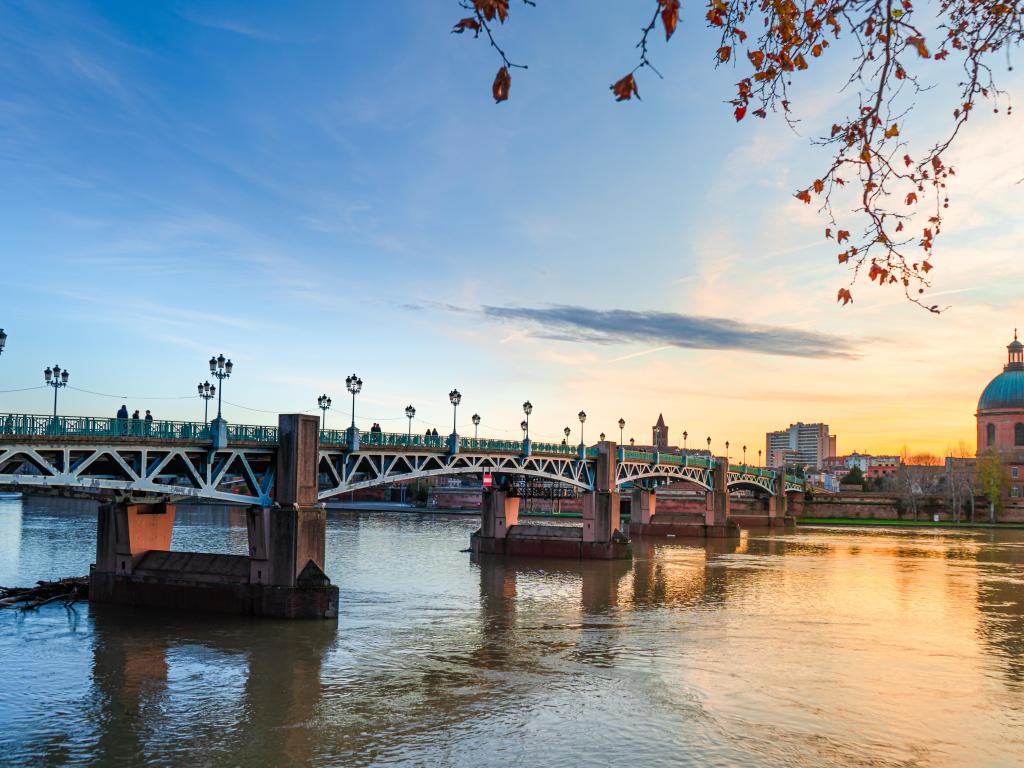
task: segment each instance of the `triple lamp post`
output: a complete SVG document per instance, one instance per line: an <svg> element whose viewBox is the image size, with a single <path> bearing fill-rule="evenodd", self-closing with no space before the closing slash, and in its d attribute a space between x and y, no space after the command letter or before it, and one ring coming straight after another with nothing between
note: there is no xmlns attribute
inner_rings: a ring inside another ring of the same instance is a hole
<svg viewBox="0 0 1024 768"><path fill-rule="evenodd" d="M213 446L216 450L226 448L228 443L227 424L222 415L222 403L223 381L231 376L233 369L233 364L231 360L225 358L223 353L216 357L211 357L209 361L210 374L220 380L220 386L215 389L218 401L217 416L211 424L211 433ZM211 385L209 394L213 395L215 387Z"/></svg>

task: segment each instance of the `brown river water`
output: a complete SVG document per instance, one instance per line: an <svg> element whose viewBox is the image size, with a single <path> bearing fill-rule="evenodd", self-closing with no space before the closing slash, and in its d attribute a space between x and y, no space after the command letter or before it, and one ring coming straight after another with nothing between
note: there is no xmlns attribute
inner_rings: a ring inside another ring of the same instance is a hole
<svg viewBox="0 0 1024 768"><path fill-rule="evenodd" d="M610 766L1024 766L1024 531L803 528L785 534L752 532L731 543L635 542L634 562L590 563L524 559L474 563L464 551L478 519L396 513L330 513L326 570L342 594L338 622L276 622L49 604L34 612L0 610L0 764L132 766ZM0 585L27 584L36 579L85 574L94 554L95 512L86 502L30 499L0 502ZM178 509L174 548L244 553L247 540L243 515L223 508Z"/></svg>

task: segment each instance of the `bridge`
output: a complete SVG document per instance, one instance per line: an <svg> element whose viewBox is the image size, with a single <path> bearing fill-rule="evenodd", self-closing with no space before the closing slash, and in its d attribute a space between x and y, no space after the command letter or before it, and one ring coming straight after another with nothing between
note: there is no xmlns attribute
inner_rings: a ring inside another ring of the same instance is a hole
<svg viewBox="0 0 1024 768"><path fill-rule="evenodd" d="M0 488L43 488L57 492L85 491L122 500L214 501L229 504L267 506L273 504L279 437L277 426L228 425L226 446L216 448L211 426L202 422L151 421L109 418L8 414L0 417ZM526 476L562 483L584 492L595 492L595 467L602 445L613 447L616 491L626 486L651 490L668 483L685 482L710 492L714 487L714 472L720 460L675 449L650 452L606 443L590 446L452 436L432 437L404 433L360 432L354 439L350 430L319 430L317 496L320 502L353 491L423 478L456 475ZM803 481L774 469L729 463L725 481L729 491L748 490L767 496L804 490Z"/></svg>
<svg viewBox="0 0 1024 768"><path fill-rule="evenodd" d="M776 470L732 464L725 458L691 454L677 449L645 452L603 441L592 447L517 441L370 432L321 430L318 418L302 414L280 415L277 427L141 420L9 414L0 418L0 487L40 489L59 494L87 493L102 500L97 517L97 558L90 572L90 601L295 618L337 617L339 591L325 574L326 520L324 501L350 491L444 475L491 475L492 486L482 492L480 529L469 540L474 555L521 555L583 559L631 559L631 545L621 528L620 495L627 488L631 494L631 535L729 536L739 532L738 522L730 517L730 492L746 490L767 499L764 522L786 525L787 494L804 490L801 481ZM239 555L170 551L176 501L216 501L246 506L249 554ZM518 477L544 479L577 489L582 495L582 526L519 525ZM705 508L698 512L655 515L657 487L683 481L705 490Z"/></svg>

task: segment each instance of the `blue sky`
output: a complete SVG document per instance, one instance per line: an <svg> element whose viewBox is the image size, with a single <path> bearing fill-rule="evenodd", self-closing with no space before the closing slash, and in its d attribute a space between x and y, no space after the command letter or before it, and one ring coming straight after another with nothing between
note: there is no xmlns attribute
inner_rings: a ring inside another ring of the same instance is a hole
<svg viewBox="0 0 1024 768"><path fill-rule="evenodd" d="M615 104L606 88L635 62L636 8L616 3L595 14L576 13L586 4L544 2L516 14L500 36L511 57L531 67L514 73L510 101L496 106L488 96L497 61L485 43L447 33L459 13L455 2L426 3L5 3L0 6L0 261L0 324L11 336L0 362L0 391L36 387L46 364L67 366L75 388L61 393L63 413L112 414L120 402L83 391L132 396L127 403L166 418L197 418L203 404L191 396L211 353L232 356L237 370L225 389L227 419L270 424L276 412L315 408L315 396L326 390L343 406L344 377L355 370L366 382L357 413L402 430L404 405L416 404L424 426L450 424L449 389L464 392L464 417L480 411L488 434L516 435L522 400L533 400L536 435L555 438L581 407L590 413L587 431L613 434L620 415L641 441L662 410L672 429L760 447L764 431L798 419L830 421L843 449L894 449L903 443L935 450L971 437L974 399L1003 361L1003 348L1020 317L1023 151L1014 145L1019 119L978 120L957 150L964 163L935 283L955 307L939 319L862 287L852 308L837 309L833 298L844 277L820 239L821 223L790 196L824 159L778 121L735 124L727 104L736 73L709 66L714 39L687 18L671 44L653 46L664 81L642 74L640 103ZM839 102L828 79L810 82L799 93L809 136ZM47 412L49 391L3 392L2 411Z"/></svg>

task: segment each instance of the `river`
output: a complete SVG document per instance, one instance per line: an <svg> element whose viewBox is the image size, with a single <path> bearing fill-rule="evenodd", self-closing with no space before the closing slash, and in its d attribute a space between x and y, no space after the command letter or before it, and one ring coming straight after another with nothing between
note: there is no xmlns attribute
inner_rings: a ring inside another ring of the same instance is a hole
<svg viewBox="0 0 1024 768"><path fill-rule="evenodd" d="M749 535L729 543L635 542L634 562L472 561L464 550L478 519L408 513L330 513L326 570L341 592L338 622L290 622L136 612L77 604L72 611L54 603L33 612L0 610L0 763L7 765L301 766L305 765L522 766L1018 766L1024 763L1024 532L823 528ZM95 548L95 509L87 502L29 499L0 502L0 585L86 573ZM242 553L247 545L243 515L223 508L178 508L173 548Z"/></svg>

